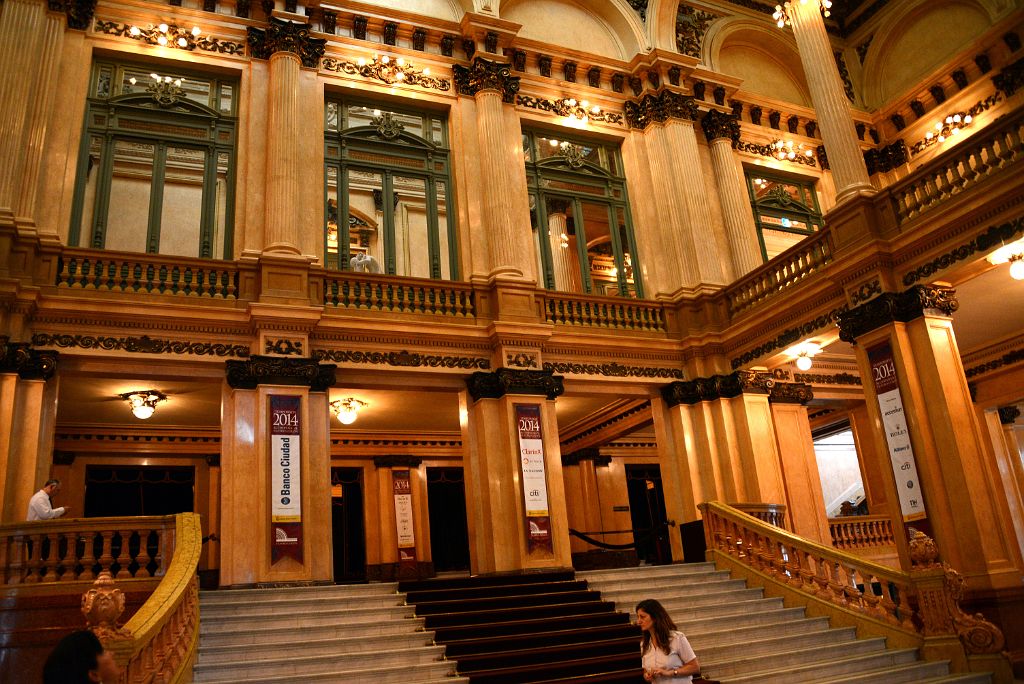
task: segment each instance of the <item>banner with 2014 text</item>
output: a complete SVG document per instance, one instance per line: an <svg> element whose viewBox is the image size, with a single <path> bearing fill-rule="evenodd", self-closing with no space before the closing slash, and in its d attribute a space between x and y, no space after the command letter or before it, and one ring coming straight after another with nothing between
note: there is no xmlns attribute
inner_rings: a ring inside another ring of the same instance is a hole
<svg viewBox="0 0 1024 684"><path fill-rule="evenodd" d="M273 395L268 398L270 403L271 511L271 565L286 557L303 563L301 477L301 400L300 396Z"/></svg>
<svg viewBox="0 0 1024 684"><path fill-rule="evenodd" d="M527 525L527 539L529 552L539 549L552 551L552 535L548 505L543 441L541 427L541 409L539 405L527 405L517 404L514 406L519 442L523 492Z"/></svg>

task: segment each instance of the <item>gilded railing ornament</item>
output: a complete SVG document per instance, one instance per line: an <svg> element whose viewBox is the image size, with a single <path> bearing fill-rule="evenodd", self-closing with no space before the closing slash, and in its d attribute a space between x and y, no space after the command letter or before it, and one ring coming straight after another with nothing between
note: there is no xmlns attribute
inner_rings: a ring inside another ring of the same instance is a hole
<svg viewBox="0 0 1024 684"><path fill-rule="evenodd" d="M116 585L109 571L102 571L93 583L92 587L82 594L81 611L86 619L88 627L102 640L131 638L131 634L117 624L125 608L125 595Z"/></svg>
<svg viewBox="0 0 1024 684"><path fill-rule="evenodd" d="M723 113L716 110L710 110L705 114L701 120L701 125L708 142L724 138L729 139L734 146L738 143L740 134L740 128L738 118L730 114Z"/></svg>
<svg viewBox="0 0 1024 684"><path fill-rule="evenodd" d="M266 30L253 27L248 27L247 40L251 56L258 59L268 59L277 52L289 52L298 56L303 67L316 68L325 50L326 40L312 37L312 26L308 24L291 22L272 17Z"/></svg>
<svg viewBox="0 0 1024 684"><path fill-rule="evenodd" d="M473 96L482 91L495 91L501 94L503 102L511 104L515 101L515 96L520 87L520 78L513 75L509 64L477 57L473 61L469 67L458 65L453 66L454 79L457 92L462 95Z"/></svg>
<svg viewBox="0 0 1024 684"><path fill-rule="evenodd" d="M393 59L388 56L376 56L368 63L364 58L354 62L325 57L322 61L322 67L327 70L378 80L388 85L403 84L441 91L449 91L452 83L447 79L431 76L428 68L418 70L402 58Z"/></svg>
<svg viewBox="0 0 1024 684"><path fill-rule="evenodd" d="M657 94L647 94L636 101L627 101L624 106L625 116L628 125L633 128L645 129L653 123L662 123L670 119L697 121L699 112L697 104L692 96L688 96L669 90L665 90Z"/></svg>

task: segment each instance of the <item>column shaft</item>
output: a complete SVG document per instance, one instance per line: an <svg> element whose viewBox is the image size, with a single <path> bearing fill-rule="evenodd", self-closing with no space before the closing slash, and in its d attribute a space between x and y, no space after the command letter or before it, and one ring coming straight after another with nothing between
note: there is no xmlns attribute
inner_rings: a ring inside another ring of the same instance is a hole
<svg viewBox="0 0 1024 684"><path fill-rule="evenodd" d="M668 140L664 128L660 126L651 126L644 134L650 160L650 171L653 183L659 195L658 201L660 220L659 233L665 249L658 255L660 269L664 275L660 290L664 293L671 293L683 286L692 286L699 282L700 274L693 237L688 228L691 224L688 207L683 197L670 186L668 179L673 178L676 171L673 164Z"/></svg>
<svg viewBox="0 0 1024 684"><path fill-rule="evenodd" d="M758 246L759 244L751 206L742 177L737 167L731 142L728 138L716 138L709 143L713 170L719 195L723 218L729 241L735 278L739 278L761 265L763 261Z"/></svg>
<svg viewBox="0 0 1024 684"><path fill-rule="evenodd" d="M270 57L269 80L267 145L266 143L267 173L265 252L300 254L298 246L300 231L298 200L300 187L300 172L299 153L294 140L303 125L300 114L299 89L300 59L295 53L277 52Z"/></svg>
<svg viewBox="0 0 1024 684"><path fill-rule="evenodd" d="M579 261L575 247L573 243L574 239L567 234L567 215L558 211L548 215L548 237L551 254L556 289L565 292L582 292ZM562 247L562 235L567 237L568 241L567 246Z"/></svg>
<svg viewBox="0 0 1024 684"><path fill-rule="evenodd" d="M831 547L831 535L824 505L821 483L806 406L795 404L772 403L771 409L782 472L782 479L785 489L786 502L793 533L808 538Z"/></svg>

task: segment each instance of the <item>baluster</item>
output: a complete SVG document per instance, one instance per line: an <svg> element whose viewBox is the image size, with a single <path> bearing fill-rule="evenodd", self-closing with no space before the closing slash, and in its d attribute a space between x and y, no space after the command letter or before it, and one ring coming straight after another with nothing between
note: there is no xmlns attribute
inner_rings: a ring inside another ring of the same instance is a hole
<svg viewBox="0 0 1024 684"><path fill-rule="evenodd" d="M121 542L118 554L115 562L119 565L119 569L116 575L116 579L126 579L132 577L128 567L131 560L129 549L131 534L129 531L122 530L118 532Z"/></svg>
<svg viewBox="0 0 1024 684"><path fill-rule="evenodd" d="M151 577L154 575L149 570L148 566L153 557L149 554L148 543L152 530L148 529L141 529L137 531L139 538L139 551L136 560L139 566L134 577Z"/></svg>
<svg viewBox="0 0 1024 684"><path fill-rule="evenodd" d="M102 536L102 549L99 561L100 567L100 571L106 571L110 572L114 559L112 555L112 545L114 532L111 530L101 532Z"/></svg>
<svg viewBox="0 0 1024 684"><path fill-rule="evenodd" d="M45 560L45 573L42 579L45 582L56 582L58 578L57 572L59 560L58 558L59 554L58 544L59 538L55 532L45 536L45 538L48 543L48 547Z"/></svg>
<svg viewBox="0 0 1024 684"><path fill-rule="evenodd" d="M37 583L41 581L41 571L43 568L42 551L43 537L41 534L31 534L27 536L25 570L25 583ZM29 554L27 548L31 546L31 551Z"/></svg>
<svg viewBox="0 0 1024 684"><path fill-rule="evenodd" d="M95 544L96 532L85 532L83 537L84 541L83 553L80 560L82 567L82 572L77 579L90 581L94 579L93 567L96 563L95 554Z"/></svg>
<svg viewBox="0 0 1024 684"><path fill-rule="evenodd" d="M62 570L58 581L73 581L77 578L75 568L78 563L76 546L78 537L76 533L72 532L66 532L68 533L58 534L57 558L58 570ZM64 553L60 554L60 544L64 543Z"/></svg>
<svg viewBox="0 0 1024 684"><path fill-rule="evenodd" d="M23 535L16 535L7 538L7 563L5 570L4 584L19 584L25 582L27 548L28 546L27 541Z"/></svg>

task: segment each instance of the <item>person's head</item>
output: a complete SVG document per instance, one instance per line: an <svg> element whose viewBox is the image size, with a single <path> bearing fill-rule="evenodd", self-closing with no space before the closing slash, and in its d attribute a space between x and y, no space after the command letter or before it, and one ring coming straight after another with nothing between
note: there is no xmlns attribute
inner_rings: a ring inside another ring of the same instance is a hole
<svg viewBox="0 0 1024 684"><path fill-rule="evenodd" d="M637 617L637 622L643 633L642 652L646 653L653 639L655 645L667 654L670 650L670 633L678 628L662 605L656 599L645 599L638 603L635 610Z"/></svg>
<svg viewBox="0 0 1024 684"><path fill-rule="evenodd" d="M117 682L120 672L111 652L107 651L93 632L88 630L72 632L61 640L47 658L43 671L43 684L92 684Z"/></svg>
<svg viewBox="0 0 1024 684"><path fill-rule="evenodd" d="M48 494L46 495L52 496L60 490L61 486L60 480L56 479L47 480L42 489Z"/></svg>

